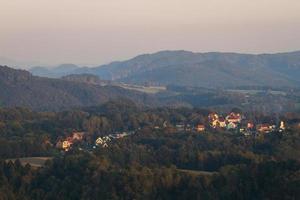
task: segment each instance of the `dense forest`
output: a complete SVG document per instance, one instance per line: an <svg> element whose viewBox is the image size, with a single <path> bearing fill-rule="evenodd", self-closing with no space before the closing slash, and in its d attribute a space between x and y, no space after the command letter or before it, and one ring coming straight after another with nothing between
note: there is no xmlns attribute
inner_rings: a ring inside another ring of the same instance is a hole
<svg viewBox="0 0 300 200"><path fill-rule="evenodd" d="M58 112L37 112L24 108L0 108L0 199L300 199L300 126L300 113L287 113L280 115L266 115L262 113L252 112L242 113L252 120L259 122L284 120L287 124L287 129L284 133L275 131L271 133L248 137L241 134L224 130L207 129L204 133L189 131L178 131L175 124L188 123L192 126L201 123L206 124L208 120L207 116L213 110L181 108L176 109L168 108L150 108L138 106L129 100L120 102L109 102L103 105ZM73 144L72 148L66 152L56 147L56 143L76 130L86 133L84 139ZM94 147L94 141L98 138L109 134L134 131L132 135L111 141L107 147ZM36 167L16 161L7 160L12 158L31 157L36 156L52 157L41 167Z"/></svg>

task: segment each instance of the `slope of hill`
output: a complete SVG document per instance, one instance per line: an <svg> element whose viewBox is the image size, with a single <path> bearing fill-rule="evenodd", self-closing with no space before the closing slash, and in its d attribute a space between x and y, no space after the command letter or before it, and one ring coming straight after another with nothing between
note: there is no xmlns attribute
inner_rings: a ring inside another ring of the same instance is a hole
<svg viewBox="0 0 300 200"><path fill-rule="evenodd" d="M196 53L184 51L163 51L158 53L141 55L129 60L122 62L114 62L110 64L92 68L81 68L73 69L64 73L75 74L87 73L97 75L102 79L119 81L129 83L137 84L164 85L172 85L210 87L222 87L251 86L300 86L300 52L283 53L275 54L261 54L257 55L247 54L225 53Z"/></svg>
<svg viewBox="0 0 300 200"><path fill-rule="evenodd" d="M147 95L133 91L126 90L122 88L113 86L102 86L70 81L58 79L43 78L34 76L28 72L23 70L16 70L8 67L0 66L0 105L5 106L23 106L32 108L38 110L56 110L80 106L96 105L112 100L116 100L124 98L132 100L139 103L147 102L147 104L156 103L153 99Z"/></svg>
<svg viewBox="0 0 300 200"><path fill-rule="evenodd" d="M116 63L106 66L99 67L94 69L94 73L102 77L114 80L118 80L130 83L140 84L147 83L153 84L174 85L196 86L205 87L232 87L245 85L290 86L295 86L300 83L300 56L300 52L282 54L258 55L254 55L227 53L207 53L203 54L180 51L166 51L153 54L139 56L131 60L120 63Z"/></svg>
<svg viewBox="0 0 300 200"><path fill-rule="evenodd" d="M0 106L6 107L21 106L43 111L67 109L74 107L91 106L97 105L111 100L118 101L123 101L127 99L133 102L153 107L158 106L179 107L183 106L192 107L209 107L225 109L235 107L241 107L245 110L263 110L266 112L280 112L294 110L299 103L299 90L292 89L274 90L274 94L269 88L245 88L245 91L251 93L245 93L241 90L224 90L185 86L149 87L120 83L112 81L103 81L96 76L87 74L66 76L61 79L57 79L37 77L24 70L17 70L0 66ZM256 89L258 91L254 94L251 92ZM184 85L184 82L179 83Z"/></svg>
<svg viewBox="0 0 300 200"><path fill-rule="evenodd" d="M70 75L69 75L61 77L61 79L76 82L80 82L90 84L104 86L109 84L112 85L111 81L103 80L101 80L98 76L91 74L72 74Z"/></svg>

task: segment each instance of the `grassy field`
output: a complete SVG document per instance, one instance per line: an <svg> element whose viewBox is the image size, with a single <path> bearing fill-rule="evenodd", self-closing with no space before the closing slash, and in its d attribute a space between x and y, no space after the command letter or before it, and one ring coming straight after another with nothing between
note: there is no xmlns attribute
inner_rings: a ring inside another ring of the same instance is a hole
<svg viewBox="0 0 300 200"><path fill-rule="evenodd" d="M26 164L30 164L33 167L38 168L44 166L46 161L49 160L54 159L51 157L26 157L22 158L18 158L6 159L6 163L7 162L11 161L14 162L18 159L20 160L21 164L25 166Z"/></svg>
<svg viewBox="0 0 300 200"><path fill-rule="evenodd" d="M193 175L200 176L209 176L219 173L217 172L202 171L192 170L182 169L178 169L178 171L186 173Z"/></svg>
<svg viewBox="0 0 300 200"><path fill-rule="evenodd" d="M166 87L162 86L148 86L150 87L142 86L134 85L124 84L121 84L117 85L125 89L134 90L141 92L152 94L153 94L167 90L166 89Z"/></svg>

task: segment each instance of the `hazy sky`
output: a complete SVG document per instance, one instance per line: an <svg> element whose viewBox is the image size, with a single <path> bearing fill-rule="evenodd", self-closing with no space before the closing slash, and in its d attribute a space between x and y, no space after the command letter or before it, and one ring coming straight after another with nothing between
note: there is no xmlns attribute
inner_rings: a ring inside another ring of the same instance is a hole
<svg viewBox="0 0 300 200"><path fill-rule="evenodd" d="M90 64L101 64L116 60L123 60L139 54L169 49L181 49L199 52L218 51L250 52L251 53L288 51L300 50L300 0L294 0L0 0L0 56L8 57L16 60L35 61L51 64L63 63Z"/></svg>

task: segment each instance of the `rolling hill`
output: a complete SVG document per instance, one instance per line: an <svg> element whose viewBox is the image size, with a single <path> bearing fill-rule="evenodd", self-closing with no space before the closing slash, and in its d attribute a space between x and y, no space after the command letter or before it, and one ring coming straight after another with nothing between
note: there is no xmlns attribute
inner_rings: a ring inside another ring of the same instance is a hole
<svg viewBox="0 0 300 200"><path fill-rule="evenodd" d="M0 106L10 107L17 106L22 106L31 108L37 110L59 110L73 107L94 105L101 104L110 100L114 100L127 99L135 101L137 103L146 103L149 105L156 102L151 97L143 93L122 89L124 88L109 85L107 86L102 86L66 80L37 77L24 70L17 70L4 66L0 66Z"/></svg>
<svg viewBox="0 0 300 200"><path fill-rule="evenodd" d="M17 70L7 67L0 67L0 107L12 107L19 106L41 111L55 111L77 107L94 106L110 101L128 101L133 104L144 105L152 107L159 107L163 106L174 107L188 107L228 109L235 107L241 107L245 110L263 110L266 112L279 112L293 110L299 101L299 90L291 89L275 90L273 91L268 88L245 88L245 94L243 90L212 89L199 87L181 86L154 87L126 84L113 81L101 80L98 76L87 74L69 75L60 79L46 78L34 76L28 72L23 70ZM251 93L256 89L257 92Z"/></svg>
<svg viewBox="0 0 300 200"><path fill-rule="evenodd" d="M64 73L57 73L56 76L71 74L78 74L87 73L96 75L103 79L135 84L166 85L172 85L215 88L220 87L259 86L273 86L277 87L281 86L296 87L300 85L300 51L288 53L268 54L261 54L257 55L249 54L225 53L196 53L185 51L163 51L158 53L141 55L129 60L121 62L115 62L97 67L91 68L76 68L69 70L65 70ZM33 71L33 74L40 75Z"/></svg>

